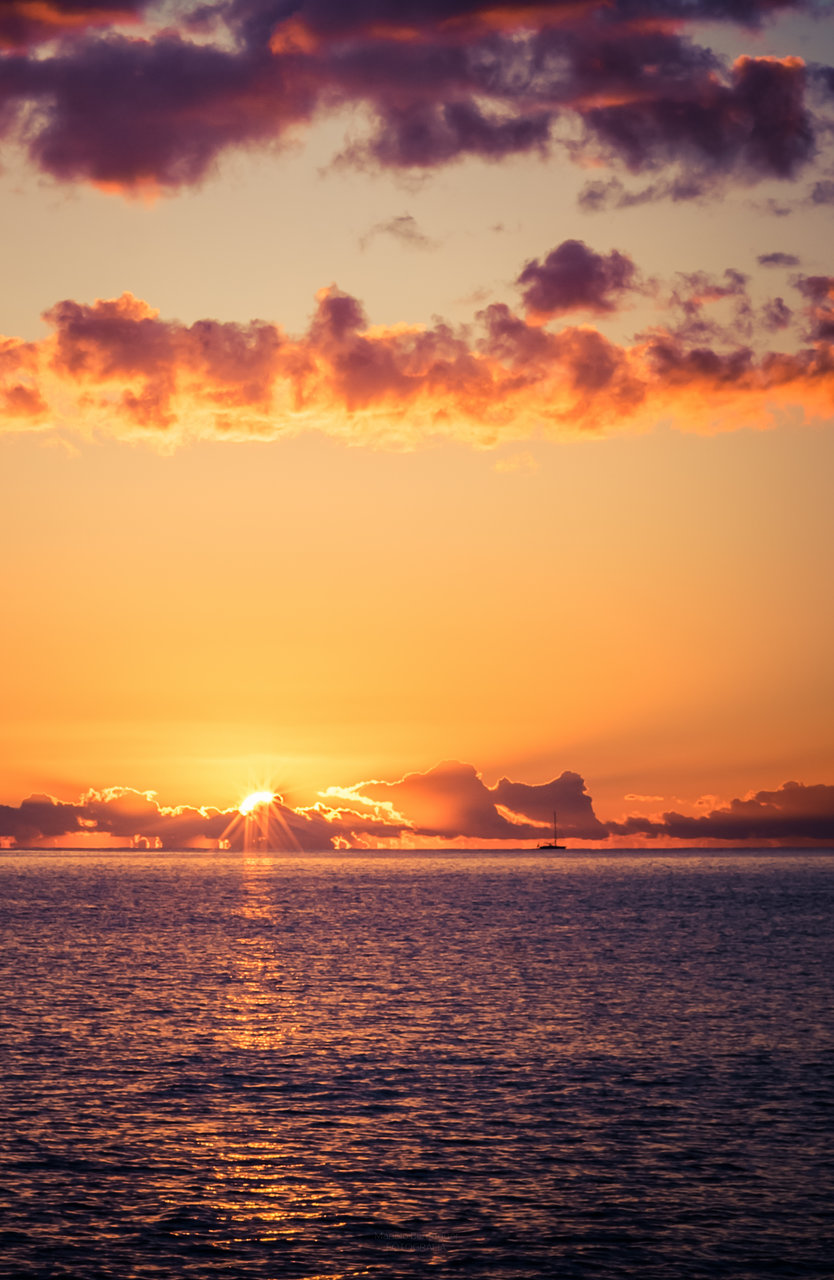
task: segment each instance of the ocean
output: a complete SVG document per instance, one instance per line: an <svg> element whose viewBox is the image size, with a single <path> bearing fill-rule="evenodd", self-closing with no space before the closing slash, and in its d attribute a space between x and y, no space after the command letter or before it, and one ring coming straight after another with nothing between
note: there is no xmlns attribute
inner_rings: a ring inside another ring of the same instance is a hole
<svg viewBox="0 0 834 1280"><path fill-rule="evenodd" d="M834 1276L834 852L690 852L548 854L481 851L305 854L4 852L0 854L2 1118L0 1129L0 1274L4 1277L142 1278L205 1277L326 1280L418 1276L745 1280Z"/></svg>

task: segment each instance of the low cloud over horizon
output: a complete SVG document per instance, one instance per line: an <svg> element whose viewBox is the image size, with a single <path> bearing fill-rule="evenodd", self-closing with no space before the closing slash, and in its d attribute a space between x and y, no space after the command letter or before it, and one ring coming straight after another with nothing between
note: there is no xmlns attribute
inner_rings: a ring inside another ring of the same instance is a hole
<svg viewBox="0 0 834 1280"><path fill-rule="evenodd" d="M462 846L526 847L551 837L553 810L558 814L560 840L633 845L639 840L651 843L812 846L834 843L834 785L787 782L775 790L762 790L693 816L671 811L652 817L630 816L618 821L599 821L582 776L568 770L545 784L522 783L503 778L490 788L473 765L450 760L424 772L412 772L395 781L369 780L346 787L329 787L314 806L294 808L275 798L269 847L311 851L339 848L433 847ZM74 804L46 795L32 795L16 806L0 805L0 839L7 848L116 844L167 849L202 847L244 847L245 826L238 809L159 805L154 792L115 787L89 791Z"/></svg>

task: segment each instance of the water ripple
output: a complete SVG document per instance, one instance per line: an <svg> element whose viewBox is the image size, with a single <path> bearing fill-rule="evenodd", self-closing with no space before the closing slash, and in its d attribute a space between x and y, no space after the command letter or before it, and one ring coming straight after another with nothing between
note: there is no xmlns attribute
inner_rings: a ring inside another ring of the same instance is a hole
<svg viewBox="0 0 834 1280"><path fill-rule="evenodd" d="M832 912L834 857L568 857L468 854L407 856L1 855L4 1102L0 1275L7 1277L289 1277L460 1276L746 1280L832 1276Z"/></svg>

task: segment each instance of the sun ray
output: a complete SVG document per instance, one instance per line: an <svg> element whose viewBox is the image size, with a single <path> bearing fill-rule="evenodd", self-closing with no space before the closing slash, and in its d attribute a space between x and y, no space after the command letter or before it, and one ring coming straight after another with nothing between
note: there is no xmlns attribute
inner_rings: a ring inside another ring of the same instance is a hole
<svg viewBox="0 0 834 1280"><path fill-rule="evenodd" d="M271 790L259 790L249 794L242 800L223 833L221 841L227 848L241 848L245 852L263 851L268 852L300 851L301 847L297 838L286 818L281 796Z"/></svg>

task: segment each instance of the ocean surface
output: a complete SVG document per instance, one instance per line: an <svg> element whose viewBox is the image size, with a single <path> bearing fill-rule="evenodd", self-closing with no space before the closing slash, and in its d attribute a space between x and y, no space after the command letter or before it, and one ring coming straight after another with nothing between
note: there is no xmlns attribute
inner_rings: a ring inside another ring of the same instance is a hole
<svg viewBox="0 0 834 1280"><path fill-rule="evenodd" d="M834 853L691 853L549 855L483 852L338 854L0 853L2 1121L0 1125L0 1274L4 1277L143 1277L308 1278L441 1276L743 1280L834 1275Z"/></svg>

